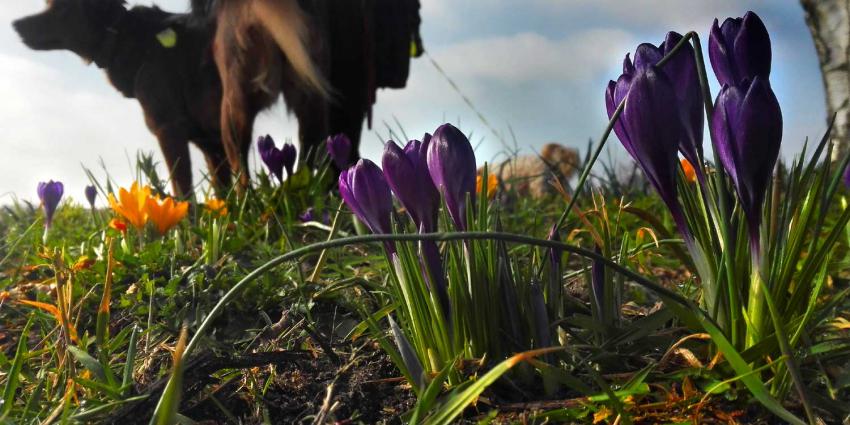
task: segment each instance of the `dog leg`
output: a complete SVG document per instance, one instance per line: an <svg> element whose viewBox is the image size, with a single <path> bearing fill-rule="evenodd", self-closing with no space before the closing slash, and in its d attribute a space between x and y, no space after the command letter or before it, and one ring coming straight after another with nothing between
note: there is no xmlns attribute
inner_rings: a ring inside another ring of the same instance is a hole
<svg viewBox="0 0 850 425"><path fill-rule="evenodd" d="M300 146L302 154L305 155L304 160L309 167L315 168L326 155L326 149L323 145L324 140L329 135L328 118L328 106L326 101L322 98L318 96L305 96L305 100L296 104L294 109L294 113L298 121L299 131Z"/></svg>
<svg viewBox="0 0 850 425"><path fill-rule="evenodd" d="M213 187L217 196L222 200L226 195L227 191L232 183L230 167L225 152L221 148L220 141L214 142L205 142L203 151L207 165L209 176Z"/></svg>
<svg viewBox="0 0 850 425"><path fill-rule="evenodd" d="M188 141L183 135L165 130L161 130L156 134L171 178L172 187L175 197L184 199L190 195L193 191L191 166Z"/></svg>
<svg viewBox="0 0 850 425"><path fill-rule="evenodd" d="M215 48L216 61L222 81L223 96L221 106L221 127L222 145L232 172L238 179L237 191L242 195L248 187L250 180L248 172L247 151L251 143L252 129L256 111L250 110L241 72L237 54L222 42L223 48Z"/></svg>

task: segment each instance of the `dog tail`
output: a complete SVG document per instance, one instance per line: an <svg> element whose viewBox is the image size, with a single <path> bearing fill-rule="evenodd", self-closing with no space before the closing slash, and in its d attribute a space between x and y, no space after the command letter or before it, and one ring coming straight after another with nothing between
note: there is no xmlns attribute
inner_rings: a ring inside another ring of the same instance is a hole
<svg viewBox="0 0 850 425"><path fill-rule="evenodd" d="M307 49L307 37L306 18L296 0L253 0L251 4L254 14L263 26L270 34L305 84L324 97L329 98L331 93L330 85L318 69Z"/></svg>

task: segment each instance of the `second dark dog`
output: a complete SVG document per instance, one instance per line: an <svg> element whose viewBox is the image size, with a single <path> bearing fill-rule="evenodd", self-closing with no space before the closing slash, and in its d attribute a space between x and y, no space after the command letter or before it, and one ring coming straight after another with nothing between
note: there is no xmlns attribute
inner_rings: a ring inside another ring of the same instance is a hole
<svg viewBox="0 0 850 425"><path fill-rule="evenodd" d="M137 6L127 10L123 0L51 0L46 11L14 21L13 26L27 46L36 50L69 50L103 69L114 87L127 97L137 99L141 104L148 128L157 137L167 166L172 174L172 187L177 196L186 196L192 192L192 179L188 144L193 141L205 155L211 178L216 187L228 186L231 181L231 171L222 145L219 120L222 94L220 78L212 55L212 42L215 24L188 14L171 14L154 7Z"/></svg>
<svg viewBox="0 0 850 425"><path fill-rule="evenodd" d="M193 7L198 14L211 16L218 23L213 50L223 85L223 98L221 106L222 139L233 172L240 175L240 187L247 187L247 152L251 144L253 122L258 113L272 104L282 93L287 108L298 118L302 157L308 165L315 166L324 156L324 139L330 134L345 133L352 142L352 162L356 160L363 121L370 115L377 89L382 87L403 88L408 77L410 58L423 52L419 32L419 0L193 0Z"/></svg>

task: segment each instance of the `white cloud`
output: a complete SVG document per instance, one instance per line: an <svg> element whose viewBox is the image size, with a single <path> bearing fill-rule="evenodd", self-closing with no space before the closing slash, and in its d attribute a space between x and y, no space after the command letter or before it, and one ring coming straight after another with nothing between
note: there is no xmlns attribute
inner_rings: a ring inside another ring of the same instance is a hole
<svg viewBox="0 0 850 425"><path fill-rule="evenodd" d="M678 31L697 30L702 33L708 30L712 17L735 16L741 16L748 8L759 4L754 1L728 0L698 1L642 0L637 1L611 0L531 0L534 6L546 12L568 14L579 16L598 17L610 22L623 22L632 25L644 25L648 24L654 27L672 28Z"/></svg>
<svg viewBox="0 0 850 425"><path fill-rule="evenodd" d="M434 57L453 76L471 79L481 78L511 84L533 81L585 81L610 68L612 57L618 56L629 49L633 42L630 33L617 29L598 28L586 31L558 40L547 38L539 34L527 32L508 36L500 36L467 41L445 47L433 53Z"/></svg>

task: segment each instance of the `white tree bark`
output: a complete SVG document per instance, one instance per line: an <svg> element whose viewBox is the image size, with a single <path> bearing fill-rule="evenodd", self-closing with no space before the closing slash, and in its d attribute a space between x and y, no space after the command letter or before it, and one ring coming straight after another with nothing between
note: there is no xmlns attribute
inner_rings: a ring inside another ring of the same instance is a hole
<svg viewBox="0 0 850 425"><path fill-rule="evenodd" d="M835 123L832 133L832 137L838 148L835 152L833 159L850 150L850 0L800 0L805 13L805 19L813 38L819 59L824 85L827 111L830 119L835 114Z"/></svg>

